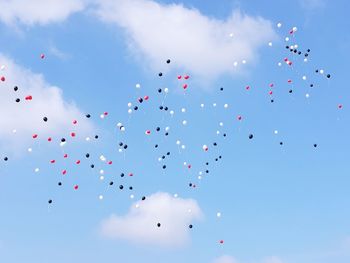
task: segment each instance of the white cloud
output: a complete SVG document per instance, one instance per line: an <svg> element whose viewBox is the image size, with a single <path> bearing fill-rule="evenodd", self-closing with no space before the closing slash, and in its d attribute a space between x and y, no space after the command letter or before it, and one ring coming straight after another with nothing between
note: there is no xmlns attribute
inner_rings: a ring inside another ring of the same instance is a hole
<svg viewBox="0 0 350 263"><path fill-rule="evenodd" d="M54 22L59 22L64 20L70 15L76 12L83 10L86 0L32 0L28 1L22 0L0 0L0 20L7 24L13 25L18 23L27 25L31 26L35 24L43 25Z"/></svg>
<svg viewBox="0 0 350 263"><path fill-rule="evenodd" d="M100 0L96 13L103 21L115 24L124 29L127 34L130 49L141 58L145 60L153 66L153 69L164 69L165 60L169 57L173 61L171 65L185 70L206 79L214 78L222 74L233 73L240 67L245 67L240 63L245 60L249 63L255 63L258 57L258 48L265 45L277 37L269 21L262 18L245 15L235 10L227 19L223 20L207 17L195 9L191 9L179 4L164 5L150 0ZM237 68L233 67L235 61L239 62ZM232 32L233 37L229 37Z"/></svg>
<svg viewBox="0 0 350 263"><path fill-rule="evenodd" d="M213 263L238 263L238 261L234 258L230 256L226 255L225 255L223 256L222 256L214 260Z"/></svg>
<svg viewBox="0 0 350 263"><path fill-rule="evenodd" d="M224 255L224 256L219 257L212 262L215 263L242 263L242 262L237 260L233 257L228 255ZM283 262L280 258L273 256L269 257L268 257L262 260L257 261L253 261L253 262L266 263L283 263Z"/></svg>
<svg viewBox="0 0 350 263"><path fill-rule="evenodd" d="M68 137L70 132L74 130L78 136L87 134L93 129L92 124L85 119L83 113L72 103L66 102L63 98L61 89L47 83L41 74L36 74L18 65L12 60L4 55L0 54L0 65L4 65L6 68L0 71L0 75L6 78L5 82L0 81L0 144L9 149L14 148L14 150L24 142L31 139L32 134L38 134L40 138L45 137L45 141L48 136L64 136ZM27 95L31 95L33 99L29 101L24 100ZM79 123L73 127L72 122L75 118ZM48 118L48 122L43 121L44 116ZM18 86L18 91L14 91L14 86ZM18 97L21 101L19 103L15 102ZM13 130L18 131L13 134Z"/></svg>
<svg viewBox="0 0 350 263"><path fill-rule="evenodd" d="M269 257L263 260L262 263L283 263L283 261L279 258L275 256L270 256L272 257Z"/></svg>
<svg viewBox="0 0 350 263"><path fill-rule="evenodd" d="M134 243L150 244L164 246L182 246L188 242L190 233L189 225L194 223L194 221L200 219L202 215L201 209L195 200L189 199L176 198L166 193L159 192L151 195L144 200L139 202L139 208L134 203L126 215L122 216L113 215L109 218L103 221L101 225L101 234L106 237L127 240ZM160 228L156 225L160 223Z"/></svg>

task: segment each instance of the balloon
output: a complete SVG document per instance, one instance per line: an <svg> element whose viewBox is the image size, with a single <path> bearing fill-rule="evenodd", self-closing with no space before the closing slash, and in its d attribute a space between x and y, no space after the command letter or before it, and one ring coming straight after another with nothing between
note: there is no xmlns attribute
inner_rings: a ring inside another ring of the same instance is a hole
<svg viewBox="0 0 350 263"><path fill-rule="evenodd" d="M4 81L6 80L4 76L1 76L0 80L1 78L1 81L5 82Z"/></svg>
<svg viewBox="0 0 350 263"><path fill-rule="evenodd" d="M161 227L161 224L159 223L157 223L157 227Z"/></svg>
<svg viewBox="0 0 350 263"><path fill-rule="evenodd" d="M45 54L41 54L40 57L42 59L46 58L45 57Z"/></svg>
<svg viewBox="0 0 350 263"><path fill-rule="evenodd" d="M18 104L20 101L20 99L18 98L15 100Z"/></svg>
<svg viewBox="0 0 350 263"><path fill-rule="evenodd" d="M14 88L14 91L18 91L18 87L16 85Z"/></svg>
<svg viewBox="0 0 350 263"><path fill-rule="evenodd" d="M141 85L139 83L134 86L138 89L141 88Z"/></svg>
<svg viewBox="0 0 350 263"><path fill-rule="evenodd" d="M203 145L202 148L204 151L208 151L208 146L207 145Z"/></svg>
<svg viewBox="0 0 350 263"><path fill-rule="evenodd" d="M77 185L75 185L74 188L74 190L78 190L79 186Z"/></svg>
<svg viewBox="0 0 350 263"><path fill-rule="evenodd" d="M159 76L160 77L164 74L161 72L158 74Z"/></svg>
<svg viewBox="0 0 350 263"><path fill-rule="evenodd" d="M250 134L249 137L249 139L253 139L253 134Z"/></svg>
<svg viewBox="0 0 350 263"><path fill-rule="evenodd" d="M168 64L172 61L169 59L165 62Z"/></svg>

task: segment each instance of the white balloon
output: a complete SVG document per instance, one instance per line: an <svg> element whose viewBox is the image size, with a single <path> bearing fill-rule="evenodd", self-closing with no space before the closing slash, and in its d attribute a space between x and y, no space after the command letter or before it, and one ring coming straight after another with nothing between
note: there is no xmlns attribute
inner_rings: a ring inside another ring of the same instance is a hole
<svg viewBox="0 0 350 263"><path fill-rule="evenodd" d="M242 63L245 64L246 64L246 60L242 60Z"/></svg>
<svg viewBox="0 0 350 263"><path fill-rule="evenodd" d="M0 69L3 70L5 69L5 65L1 65L1 68Z"/></svg>
<svg viewBox="0 0 350 263"><path fill-rule="evenodd" d="M184 149L187 147L184 145L182 145L181 148Z"/></svg>
<svg viewBox="0 0 350 263"><path fill-rule="evenodd" d="M293 32L296 32L297 31L297 27L293 27L292 31L293 29Z"/></svg>
<svg viewBox="0 0 350 263"><path fill-rule="evenodd" d="M271 47L272 46L272 42L270 42L267 44Z"/></svg>
<svg viewBox="0 0 350 263"><path fill-rule="evenodd" d="M104 196L103 198L103 195L99 195L99 200L103 200Z"/></svg>
<svg viewBox="0 0 350 263"><path fill-rule="evenodd" d="M129 108L132 107L132 103L130 101L127 105ZM121 126L121 123L120 124Z"/></svg>
<svg viewBox="0 0 350 263"><path fill-rule="evenodd" d="M278 134L278 130L276 130L275 129L274 134Z"/></svg>
<svg viewBox="0 0 350 263"><path fill-rule="evenodd" d="M308 93L304 96L307 98L309 98L310 95Z"/></svg>
<svg viewBox="0 0 350 263"><path fill-rule="evenodd" d="M172 109L170 112L171 115L174 115L174 111Z"/></svg>
<svg viewBox="0 0 350 263"><path fill-rule="evenodd" d="M100 180L104 180L104 176L100 176L99 178Z"/></svg>
<svg viewBox="0 0 350 263"><path fill-rule="evenodd" d="M166 127L165 130L165 131L169 131L170 129L170 127Z"/></svg>
<svg viewBox="0 0 350 263"><path fill-rule="evenodd" d="M289 41L289 37L286 37L285 40L287 43Z"/></svg>
<svg viewBox="0 0 350 263"><path fill-rule="evenodd" d="M185 107L184 109L183 107L181 110L182 113L185 113L186 111Z"/></svg>
<svg viewBox="0 0 350 263"><path fill-rule="evenodd" d="M207 145L203 145L202 148L205 152L206 151L208 150L208 146Z"/></svg>
<svg viewBox="0 0 350 263"><path fill-rule="evenodd" d="M318 72L320 72L320 74L324 74L324 70L322 69Z"/></svg>
<svg viewBox="0 0 350 263"><path fill-rule="evenodd" d="M224 104L224 108L228 108L228 104Z"/></svg>
<svg viewBox="0 0 350 263"><path fill-rule="evenodd" d="M305 76L303 76L302 79L305 80L308 78Z"/></svg>
<svg viewBox="0 0 350 263"><path fill-rule="evenodd" d="M185 120L183 120L182 124L185 125L187 125L187 121Z"/></svg>
<svg viewBox="0 0 350 263"><path fill-rule="evenodd" d="M124 126L119 129L123 132L125 131L125 127Z"/></svg>
<svg viewBox="0 0 350 263"><path fill-rule="evenodd" d="M223 122L221 122L218 124L222 127L224 125Z"/></svg>
<svg viewBox="0 0 350 263"><path fill-rule="evenodd" d="M277 23L277 27L280 28L282 27L282 23L278 22L280 23Z"/></svg>
<svg viewBox="0 0 350 263"><path fill-rule="evenodd" d="M121 127L122 125L123 124L119 122L117 125L117 127Z"/></svg>
<svg viewBox="0 0 350 263"><path fill-rule="evenodd" d="M28 152L32 152L32 148L28 148Z"/></svg>
<svg viewBox="0 0 350 263"><path fill-rule="evenodd" d="M101 119L104 119L105 117L104 113L103 115L102 113L100 116Z"/></svg>
<svg viewBox="0 0 350 263"><path fill-rule="evenodd" d="M278 66L282 66L282 63L280 62L279 61Z"/></svg>
<svg viewBox="0 0 350 263"><path fill-rule="evenodd" d="M204 104L201 104L200 107L203 108L204 108Z"/></svg>
<svg viewBox="0 0 350 263"><path fill-rule="evenodd" d="M90 137L86 137L86 141L90 141Z"/></svg>
<svg viewBox="0 0 350 263"><path fill-rule="evenodd" d="M176 143L178 145L180 145L181 141L180 143L180 140L177 140Z"/></svg>
<svg viewBox="0 0 350 263"><path fill-rule="evenodd" d="M35 168L35 170L34 170L36 173L39 172L40 169L39 168Z"/></svg>
<svg viewBox="0 0 350 263"><path fill-rule="evenodd" d="M221 216L221 212L217 212L217 217L220 218Z"/></svg>
<svg viewBox="0 0 350 263"><path fill-rule="evenodd" d="M132 193L130 196L130 199L134 199L134 195Z"/></svg>
<svg viewBox="0 0 350 263"><path fill-rule="evenodd" d="M141 85L139 83L134 86L138 89L141 88Z"/></svg>
<svg viewBox="0 0 350 263"><path fill-rule="evenodd" d="M201 180L202 178L202 176L198 176L198 179Z"/></svg>
<svg viewBox="0 0 350 263"><path fill-rule="evenodd" d="M104 170L101 169L99 172L102 176L104 174Z"/></svg>
<svg viewBox="0 0 350 263"><path fill-rule="evenodd" d="M132 109L129 109L128 112L130 115L132 113Z"/></svg>
<svg viewBox="0 0 350 263"><path fill-rule="evenodd" d="M121 149L118 150L120 154L122 152L124 151Z"/></svg>
<svg viewBox="0 0 350 263"><path fill-rule="evenodd" d="M169 91L168 87L167 89L166 87L164 90L165 93L168 93Z"/></svg>
<svg viewBox="0 0 350 263"><path fill-rule="evenodd" d="M213 107L216 107L217 104L215 103L213 103Z"/></svg>
<svg viewBox="0 0 350 263"><path fill-rule="evenodd" d="M238 63L236 60L233 64L235 68L238 64Z"/></svg>

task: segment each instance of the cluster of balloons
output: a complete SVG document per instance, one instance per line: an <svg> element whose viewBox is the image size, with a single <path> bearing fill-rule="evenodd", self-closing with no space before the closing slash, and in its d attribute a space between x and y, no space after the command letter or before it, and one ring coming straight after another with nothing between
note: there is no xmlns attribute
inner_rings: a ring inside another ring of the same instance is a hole
<svg viewBox="0 0 350 263"><path fill-rule="evenodd" d="M175 109L170 108L171 103L165 105L165 97L154 98L149 95L136 96L135 100L137 104L135 105L131 102L127 103L129 116L136 111L148 111L149 115L160 111L170 113L164 118L172 118L175 113ZM198 187L199 183L205 175L209 174L209 163L208 158L212 158L210 154L214 149L218 151L213 159L217 162L222 158L220 152L224 146L219 145L215 137L208 141L203 142L201 151L206 154L197 153L198 148L193 152L193 156L198 156L198 158L204 158L201 163L205 164L204 169L198 171L198 177L187 184L190 188L194 189ZM117 184L120 191L125 189L125 183L116 184L114 180L105 183L105 168L114 164L113 160L108 159L101 154L98 159L87 164L89 168L94 169L97 167L96 162L103 167L96 172L100 180L110 188ZM150 152L163 146L163 140L155 136L161 132L164 132L164 136L168 136L170 131L170 126L149 123L150 126L145 130L143 126L141 135L150 138L154 135L157 141L151 145ZM90 151L82 151L84 152L81 156L70 163L65 162L64 165L68 167L60 167L60 175L63 177L56 183L62 189L64 177L68 176L70 165L74 164L79 166L86 165L80 160L93 160L96 155L90 153ZM117 145L116 149L121 153L126 151L130 146L124 139L118 139L128 133L127 129L129 123L118 122L116 126L118 131L118 134L115 145ZM292 43L281 48L291 57L303 55L305 63L310 55L311 49L302 50L298 44ZM180 85L179 90L189 90L190 75L186 74L176 74L173 79ZM155 94L164 95L168 99L178 100L178 96L175 91L173 95L168 88L161 88L157 86L155 89ZM158 158L158 162L166 161L171 164L174 153L167 148ZM242 123L244 115L237 115L229 112L229 103L224 103L223 107L230 116L235 120ZM293 74L293 66L297 66L287 56L279 61L278 66L282 66L283 60L290 70ZM294 39L298 28L293 27L285 38L289 43L293 41L289 37ZM268 84L268 92L271 102L274 102L274 93L275 83ZM180 154L187 146L181 142L182 138L175 141ZM331 75L320 68L314 71L319 74L324 75L329 79ZM215 135L221 135L226 138L227 133L212 127L207 128L216 130ZM121 172L119 178L131 178L135 174ZM147 103L154 100L158 106L153 108L145 107ZM62 137L59 142L60 150L67 142L66 137ZM178 125L183 128L188 125L188 119L183 119ZM32 140L41 140L40 133L32 133ZM186 169L191 170L193 165L186 160L183 164ZM132 193L129 198L133 199L137 193L133 192L134 188L131 184L128 188ZM97 140L101 137L98 135L94 135L86 138L86 142L90 142L92 138ZM32 95L27 95L23 97L25 101L31 101L35 99ZM99 115L100 119L105 119L110 114L107 112L103 112ZM71 186L75 192L80 189L78 183L75 183ZM61 161L55 158L49 161L53 166ZM71 125L75 126L79 126L79 121L75 119L71 121ZM46 116L41 116L42 120L49 125L49 118ZM253 133L248 133L246 138L253 141L254 137ZM62 158L63 160L70 159L69 154L64 152ZM54 204L54 200L51 196L47 201L50 206ZM161 228L163 222L154 222L156 228ZM135 86L139 93L142 89L141 84L137 83ZM287 78L285 83L293 84L293 79ZM82 117L89 119L94 117L89 113ZM73 138L77 136L77 132L71 132L69 136ZM167 164L161 163L161 169L167 170ZM220 94L224 93L224 88L220 87L217 93ZM181 107L181 113L186 114L188 109ZM98 200L103 200L104 196L102 193L98 195ZM1 75L0 80L6 83L6 77ZM19 88L16 86L12 88L14 92L18 92ZM221 212L217 212L216 216L218 219L222 216ZM251 91L251 86L246 84L245 89ZM162 77L166 74L159 72L157 77ZM21 102L21 98L18 97L14 100L18 103ZM224 126L223 122L219 122L220 130ZM5 162L9 161L9 157L2 157ZM48 137L47 142L53 142L52 137ZM218 244L223 245L225 240L221 239ZM281 28L283 23L278 23L276 27ZM44 59L46 54L41 54L39 58ZM344 105L338 104L338 109L342 109ZM238 125L233 120L229 125ZM213 108L217 107L218 104L214 101ZM304 75L301 79L306 80L308 76ZM200 107L204 108L205 104L201 102ZM142 196L141 201L145 200L147 196ZM36 167L35 172L37 173L41 170ZM166 64L170 64L171 60L167 59ZM288 92L293 94L293 89L289 89ZM278 130L274 130L274 134L278 135ZM315 143L312 145L316 148L319 144ZM181 137L184 134L178 133L177 136ZM192 229L194 225L190 224L188 227ZM225 99L229 100L228 96L224 95ZM285 144L281 141L279 143L281 146ZM269 42L269 46L272 47L272 42ZM145 156L150 155L146 151ZM311 82L310 87L314 87ZM133 142L129 142L132 147ZM138 207L143 204L137 204Z"/></svg>

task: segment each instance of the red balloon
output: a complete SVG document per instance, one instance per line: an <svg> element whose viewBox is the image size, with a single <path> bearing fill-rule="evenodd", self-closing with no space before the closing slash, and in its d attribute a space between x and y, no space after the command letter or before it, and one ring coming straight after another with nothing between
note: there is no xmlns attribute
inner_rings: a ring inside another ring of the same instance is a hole
<svg viewBox="0 0 350 263"><path fill-rule="evenodd" d="M188 85L186 84L184 84L183 87L183 89L187 89Z"/></svg>
<svg viewBox="0 0 350 263"><path fill-rule="evenodd" d="M34 139L35 139L39 136L36 134L35 134L31 137Z"/></svg>
<svg viewBox="0 0 350 263"><path fill-rule="evenodd" d="M66 175L67 171L65 170L63 170L62 173L64 175Z"/></svg>
<svg viewBox="0 0 350 263"><path fill-rule="evenodd" d="M73 120L73 123L74 125L77 124L77 120Z"/></svg>
<svg viewBox="0 0 350 263"><path fill-rule="evenodd" d="M64 158L68 158L68 154L64 154Z"/></svg>
<svg viewBox="0 0 350 263"><path fill-rule="evenodd" d="M176 77L180 80L182 77L183 76L179 75Z"/></svg>
<svg viewBox="0 0 350 263"><path fill-rule="evenodd" d="M189 79L189 77L190 76L186 75L185 74L184 79L188 80L186 79Z"/></svg>
<svg viewBox="0 0 350 263"><path fill-rule="evenodd" d="M76 135L73 131L71 134L71 137L75 137Z"/></svg>
<svg viewBox="0 0 350 263"><path fill-rule="evenodd" d="M144 95L144 100L148 100L149 98L150 97L146 95L145 97Z"/></svg>
<svg viewBox="0 0 350 263"><path fill-rule="evenodd" d="M55 163L55 160L51 160L50 163L53 164Z"/></svg>
<svg viewBox="0 0 350 263"><path fill-rule="evenodd" d="M81 162L82 161L78 160L77 159L76 164L80 164Z"/></svg>
<svg viewBox="0 0 350 263"><path fill-rule="evenodd" d="M5 81L5 77L3 75L1 78L1 81L5 82L3 81Z"/></svg>
<svg viewBox="0 0 350 263"><path fill-rule="evenodd" d="M79 186L77 185L75 185L74 188L74 190L78 190Z"/></svg>
<svg viewBox="0 0 350 263"><path fill-rule="evenodd" d="M25 100L32 100L32 96L30 95L29 95L25 97Z"/></svg>
<svg viewBox="0 0 350 263"><path fill-rule="evenodd" d="M45 54L41 54L40 57L42 59L46 58L45 57Z"/></svg>

